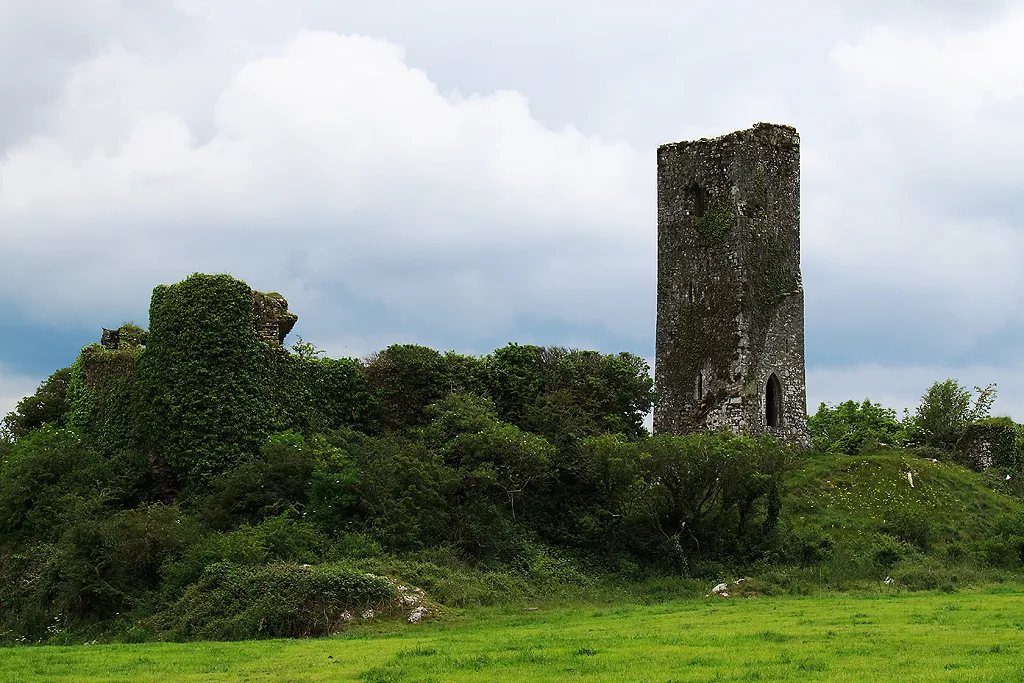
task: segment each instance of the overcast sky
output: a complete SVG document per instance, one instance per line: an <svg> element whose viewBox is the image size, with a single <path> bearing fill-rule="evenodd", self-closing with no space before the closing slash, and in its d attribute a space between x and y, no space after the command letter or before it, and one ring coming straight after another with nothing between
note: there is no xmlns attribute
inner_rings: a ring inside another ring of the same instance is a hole
<svg viewBox="0 0 1024 683"><path fill-rule="evenodd" d="M931 382L952 377L967 385L999 383L995 412L1024 421L1024 137L1024 6L1019 2L893 0L799 1L441 0L422 2L311 0L182 0L144 3L109 0L0 0L0 415L107 328L131 320L145 325L151 289L198 272L227 272L260 290L284 293L300 320L293 332L338 356L361 356L399 341L480 354L512 341L634 352L653 361L656 283L655 148L661 143L719 135L763 121L795 125L802 139L802 260L806 298L808 405L869 397L894 408L914 407Z"/></svg>

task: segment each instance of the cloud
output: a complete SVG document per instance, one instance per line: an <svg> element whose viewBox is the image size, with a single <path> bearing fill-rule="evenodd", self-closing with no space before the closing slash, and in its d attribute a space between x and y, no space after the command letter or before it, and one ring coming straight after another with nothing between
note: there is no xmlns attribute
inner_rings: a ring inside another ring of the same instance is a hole
<svg viewBox="0 0 1024 683"><path fill-rule="evenodd" d="M844 131L823 142L805 165L804 253L809 309L818 312L818 334L844 346L847 361L866 362L880 349L904 348L944 365L965 354L976 354L995 364L1022 360L1009 329L1024 311L1024 224L1016 170L1024 145L1015 129L1024 113L1024 60L1018 42L1024 27L1024 12L1019 9L969 29L946 25L880 26L836 45L831 54L844 113ZM872 329L880 340L872 345L863 345L863 330Z"/></svg>
<svg viewBox="0 0 1024 683"><path fill-rule="evenodd" d="M905 408L914 413L922 397L933 383L955 378L964 388L984 387L996 383L997 397L992 409L992 415L1007 415L1018 421L1024 421L1024 366L1001 367L984 364L976 364L959 367L951 367L920 365L888 365L877 362L849 367L821 367L807 369L808 411L813 414L821 402L835 404L848 400L868 400L895 409L900 416Z"/></svg>
<svg viewBox="0 0 1024 683"><path fill-rule="evenodd" d="M1024 147L1021 137L1007 134L1017 122L1024 102L1024 54L1019 45L1024 28L1024 9L1019 9L974 30L941 28L928 31L883 27L870 30L857 43L841 42L832 50L831 59L844 83L844 103L863 131L857 141L889 157L885 167L887 180L895 179L915 193L916 198L959 212L976 212L987 207L993 197L1010 193L1020 209L1024 204L1013 190L1017 187L1013 173Z"/></svg>
<svg viewBox="0 0 1024 683"><path fill-rule="evenodd" d="M641 321L624 302L641 287L652 287L653 230L637 229L653 222L653 180L638 152L624 143L585 135L571 127L549 130L531 116L526 98L511 90L471 96L440 92L424 72L407 66L401 48L378 39L304 30L278 54L250 62L234 75L213 106L214 135L201 143L182 117L150 106L151 74L133 54L119 47L76 67L64 91L59 132L8 150L0 166L0 222L21 225L4 252L0 288L23 293L26 305L90 317L119 296L103 286L116 276L119 291L135 298L156 279L175 280L198 268L235 273L271 287L299 278L313 291L339 286L360 303L376 304L407 320L476 329L506 325L528 304L531 311L624 329ZM39 279L40 262L62 271L61 279Z"/></svg>
<svg viewBox="0 0 1024 683"><path fill-rule="evenodd" d="M26 66L0 72L0 88L19 104L0 110L0 300L28 326L87 327L133 319L143 323L151 286L179 280L194 271L229 272L260 288L282 291L301 317L296 332L334 352L367 353L396 340L482 353L509 339L580 340L611 352L621 348L651 354L656 303L654 144L727 132L763 119L796 124L803 138L803 256L810 368L990 366L1011 373L1024 362L1017 344L1024 301L1024 243L1016 165L1024 149L1015 126L1023 117L1020 36L1024 14L1014 2L795 2L763 8L732 0L716 3L651 3L640 8L570 1L554 7L532 0L499 6L456 0L396 12L385 3L181 1L129 5L109 0L53 0L54 10L43 14L28 0L0 2L0 61ZM702 28L727 22L734 41ZM880 391L889 391L886 373L875 373Z"/></svg>
<svg viewBox="0 0 1024 683"><path fill-rule="evenodd" d="M23 398L34 393L40 382L38 379L14 372L0 364L0 420L16 408L18 402Z"/></svg>

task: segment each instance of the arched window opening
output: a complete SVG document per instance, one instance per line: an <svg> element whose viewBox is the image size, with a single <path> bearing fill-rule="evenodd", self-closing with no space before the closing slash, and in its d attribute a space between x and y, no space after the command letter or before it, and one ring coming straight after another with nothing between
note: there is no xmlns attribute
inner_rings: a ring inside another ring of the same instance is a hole
<svg viewBox="0 0 1024 683"><path fill-rule="evenodd" d="M688 285L688 299L689 303L693 303L694 299L694 288L693 283L691 280Z"/></svg>
<svg viewBox="0 0 1024 683"><path fill-rule="evenodd" d="M698 184L694 182L686 189L686 197L695 217L700 218L705 216L706 204L706 193Z"/></svg>
<svg viewBox="0 0 1024 683"><path fill-rule="evenodd" d="M781 385L778 378L774 372L769 377L766 384L765 395L765 413L767 426L770 428L776 428L780 426L781 422Z"/></svg>
<svg viewBox="0 0 1024 683"><path fill-rule="evenodd" d="M703 399L704 390L703 389L703 373L698 373L696 380L695 394L695 398L698 402Z"/></svg>

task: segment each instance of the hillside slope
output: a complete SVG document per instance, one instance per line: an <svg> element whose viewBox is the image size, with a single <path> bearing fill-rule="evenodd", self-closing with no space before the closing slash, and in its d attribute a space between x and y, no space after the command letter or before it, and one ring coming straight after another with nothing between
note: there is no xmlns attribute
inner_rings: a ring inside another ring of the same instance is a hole
<svg viewBox="0 0 1024 683"><path fill-rule="evenodd" d="M868 456L810 455L787 478L781 523L798 538L797 559L805 568L815 567L817 576L841 588L855 578L887 577L915 588L938 588L976 578L999 579L1001 570L1018 570L1024 560L1024 503L994 489L1004 482L993 473L978 473L953 464L921 458L902 450Z"/></svg>

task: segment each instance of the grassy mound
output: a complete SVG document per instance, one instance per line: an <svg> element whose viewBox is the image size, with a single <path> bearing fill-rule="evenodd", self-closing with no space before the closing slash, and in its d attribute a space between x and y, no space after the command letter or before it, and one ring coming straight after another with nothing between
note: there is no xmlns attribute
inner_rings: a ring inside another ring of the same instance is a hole
<svg viewBox="0 0 1024 683"><path fill-rule="evenodd" d="M174 639L204 639L225 640L264 637L299 637L325 635L335 632L342 626L360 617L367 619L397 611L401 600L395 586L385 578L335 565L316 565L274 564L251 568L224 562L209 567L200 580L188 587L183 596L166 611L150 620L151 626Z"/></svg>
<svg viewBox="0 0 1024 683"><path fill-rule="evenodd" d="M1003 570L1018 570L1024 560L1024 504L1018 499L993 490L993 475L973 472L958 465L920 458L904 450L868 456L816 455L807 457L787 480L782 523L795 537L794 557L802 567L815 569L816 578L841 589L858 579L890 579L911 588L939 588L953 586L973 579L1000 580Z"/></svg>

